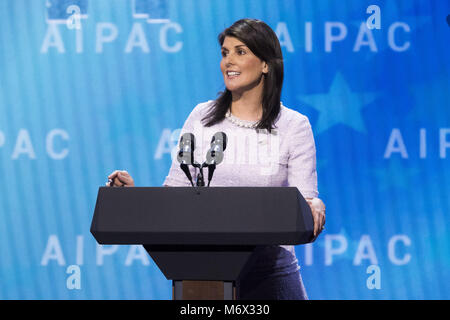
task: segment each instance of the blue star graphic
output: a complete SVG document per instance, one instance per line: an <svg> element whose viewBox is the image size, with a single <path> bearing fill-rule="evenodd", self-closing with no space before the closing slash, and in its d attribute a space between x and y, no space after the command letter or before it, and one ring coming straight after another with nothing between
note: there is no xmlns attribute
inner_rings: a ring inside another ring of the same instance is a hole
<svg viewBox="0 0 450 320"><path fill-rule="evenodd" d="M374 169L372 171L375 178L378 182L378 190L381 192L386 191L392 188L396 189L400 189L407 190L411 187L413 179L414 179L419 175L421 171L417 168L413 167L406 167L404 162L394 159L388 162L390 163L385 167Z"/></svg>
<svg viewBox="0 0 450 320"><path fill-rule="evenodd" d="M450 87L448 79L443 76L437 78L420 84L411 85L409 89L414 101L413 103L413 107L407 116L407 120L417 123L421 125L431 124L438 127L445 127L449 125L450 112L447 107L450 106L450 98L448 94L448 91Z"/></svg>
<svg viewBox="0 0 450 320"><path fill-rule="evenodd" d="M335 77L328 93L321 94L301 95L297 98L320 112L319 117L317 122L314 126L315 133L319 134L338 124L343 124L350 127L359 132L363 133L367 133L361 113L361 109L375 100L376 93L356 93L352 91L341 74L337 73Z"/></svg>

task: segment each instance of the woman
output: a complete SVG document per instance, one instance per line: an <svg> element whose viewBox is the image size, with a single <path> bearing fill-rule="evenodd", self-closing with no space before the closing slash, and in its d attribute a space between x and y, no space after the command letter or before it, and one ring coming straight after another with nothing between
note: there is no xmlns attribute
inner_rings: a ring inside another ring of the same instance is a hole
<svg viewBox="0 0 450 320"><path fill-rule="evenodd" d="M308 202L312 210L315 238L320 234L325 223L325 207L322 201L317 198L317 176L315 162L315 144L311 128L307 117L282 105L280 101L283 79L283 62L282 53L277 36L269 26L262 21L250 19L242 19L223 31L218 38L221 47L222 57L220 65L226 88L216 100L203 103L196 106L184 124L182 132L193 132L197 141L195 159L203 159L209 147L211 137L216 132L223 131L228 135L228 141L223 162L217 167L210 186L296 186ZM263 246L256 249L236 283L238 299L307 299L293 246ZM175 158L164 184L168 186L189 186L190 184ZM132 177L125 171L115 171L109 176L112 186L135 186ZM191 174L195 179L197 172L192 168Z"/></svg>

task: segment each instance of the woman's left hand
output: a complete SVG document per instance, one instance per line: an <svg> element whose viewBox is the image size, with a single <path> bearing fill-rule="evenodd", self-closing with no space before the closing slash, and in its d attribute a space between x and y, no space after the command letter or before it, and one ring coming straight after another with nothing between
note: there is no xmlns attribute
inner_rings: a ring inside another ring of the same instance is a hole
<svg viewBox="0 0 450 320"><path fill-rule="evenodd" d="M311 209L314 223L314 241L323 230L324 229L325 221L325 206L321 199L317 198L307 198L306 200L308 203Z"/></svg>

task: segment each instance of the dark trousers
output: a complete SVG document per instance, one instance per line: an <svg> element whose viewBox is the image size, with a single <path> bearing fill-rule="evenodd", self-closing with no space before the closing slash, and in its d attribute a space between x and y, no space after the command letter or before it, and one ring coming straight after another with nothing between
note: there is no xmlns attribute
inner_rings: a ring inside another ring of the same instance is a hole
<svg viewBox="0 0 450 320"><path fill-rule="evenodd" d="M240 300L306 300L308 299L299 270L291 274L275 276L257 280L251 279L247 279L240 282L237 286L237 299Z"/></svg>
<svg viewBox="0 0 450 320"><path fill-rule="evenodd" d="M308 299L299 270L298 261L292 253L285 249L278 246L267 246L265 247L257 247L250 258L236 283L236 294L238 300L304 300Z"/></svg>

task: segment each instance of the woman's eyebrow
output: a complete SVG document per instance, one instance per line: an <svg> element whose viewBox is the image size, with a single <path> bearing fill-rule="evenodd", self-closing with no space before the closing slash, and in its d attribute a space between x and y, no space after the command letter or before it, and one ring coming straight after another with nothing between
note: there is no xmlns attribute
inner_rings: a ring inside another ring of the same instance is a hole
<svg viewBox="0 0 450 320"><path fill-rule="evenodd" d="M236 45L235 48L244 47L246 47L246 45L242 44L244 45ZM222 46L223 51L224 50L228 50L228 48L224 46Z"/></svg>

